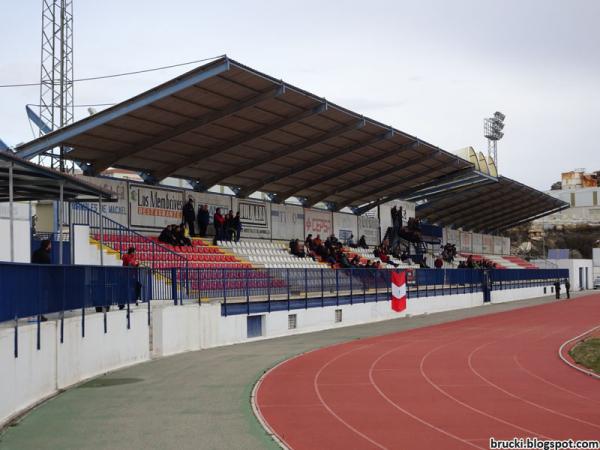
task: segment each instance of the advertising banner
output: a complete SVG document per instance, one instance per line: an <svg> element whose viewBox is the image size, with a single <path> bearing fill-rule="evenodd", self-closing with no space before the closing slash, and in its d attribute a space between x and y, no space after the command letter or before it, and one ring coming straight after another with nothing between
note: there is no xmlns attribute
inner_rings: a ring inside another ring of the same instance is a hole
<svg viewBox="0 0 600 450"><path fill-rule="evenodd" d="M476 254L480 254L483 253L483 237L481 234L477 233L472 233L472 252Z"/></svg>
<svg viewBox="0 0 600 450"><path fill-rule="evenodd" d="M503 250L502 254L505 255L510 255L510 238L508 237L503 237Z"/></svg>
<svg viewBox="0 0 600 450"><path fill-rule="evenodd" d="M332 213L328 211L309 209L304 209L305 221L305 236L312 234L314 239L319 234L323 242L333 231L333 226Z"/></svg>
<svg viewBox="0 0 600 450"><path fill-rule="evenodd" d="M460 234L460 251L462 252L471 253L473 248L472 243L472 234L473 233L460 231L459 236Z"/></svg>
<svg viewBox="0 0 600 450"><path fill-rule="evenodd" d="M127 181L98 177L93 177L78 175L76 176L84 181L112 192L118 200L117 202L103 202L103 215L108 218L126 227L128 226L129 222L128 218L129 214L128 201L128 188ZM80 202L87 207L98 212L99 206L99 202ZM77 203L72 203L72 210L82 209ZM68 218L65 219L68 223Z"/></svg>
<svg viewBox="0 0 600 450"><path fill-rule="evenodd" d="M333 213L333 225L334 233L339 240L345 244L352 235L355 243L358 241L358 227L357 216L353 214L337 213Z"/></svg>
<svg viewBox="0 0 600 450"><path fill-rule="evenodd" d="M496 255L502 255L503 253L503 238L499 236L494 236L493 239L493 245L494 249L493 253Z"/></svg>
<svg viewBox="0 0 600 450"><path fill-rule="evenodd" d="M460 231L449 228L445 228L446 236L446 243L454 244L458 251L461 247L461 245L459 232Z"/></svg>
<svg viewBox="0 0 600 450"><path fill-rule="evenodd" d="M485 234L483 235L482 236L482 252L485 254L490 254L494 253L494 247L493 236Z"/></svg>
<svg viewBox="0 0 600 450"><path fill-rule="evenodd" d="M271 218L270 203L258 200L232 198L232 207L234 215L239 210L242 224L241 238L267 239L271 239Z"/></svg>
<svg viewBox="0 0 600 450"><path fill-rule="evenodd" d="M135 229L160 230L171 224L180 224L182 221L182 209L184 201L183 191L144 185L133 184L129 184L129 204L130 226Z"/></svg>
<svg viewBox="0 0 600 450"><path fill-rule="evenodd" d="M356 243L364 234L367 244L371 246L375 246L379 245L380 241L379 228L379 221L376 217L360 216L357 218L358 224L358 232L356 236Z"/></svg>
<svg viewBox="0 0 600 450"><path fill-rule="evenodd" d="M288 240L295 239L304 240L304 209L299 206L274 204L271 204L271 215L272 239Z"/></svg>

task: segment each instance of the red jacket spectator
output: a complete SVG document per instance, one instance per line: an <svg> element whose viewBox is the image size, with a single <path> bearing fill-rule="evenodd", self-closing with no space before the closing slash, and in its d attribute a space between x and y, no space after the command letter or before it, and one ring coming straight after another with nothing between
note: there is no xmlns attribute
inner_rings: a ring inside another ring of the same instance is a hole
<svg viewBox="0 0 600 450"><path fill-rule="evenodd" d="M122 259L123 265L124 266L138 267L139 266L139 262L135 254L135 249L134 247L130 247L127 253L123 255Z"/></svg>

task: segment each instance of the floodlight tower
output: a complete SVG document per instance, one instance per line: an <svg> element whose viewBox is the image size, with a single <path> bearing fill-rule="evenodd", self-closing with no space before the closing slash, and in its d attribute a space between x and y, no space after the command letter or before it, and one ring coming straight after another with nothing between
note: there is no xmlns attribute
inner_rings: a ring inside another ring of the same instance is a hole
<svg viewBox="0 0 600 450"><path fill-rule="evenodd" d="M74 119L73 70L73 0L42 0L42 37L39 116L51 131L58 129L72 123ZM73 165L65 162L63 158L64 147L49 150L44 154L40 156L40 163L62 171L72 171ZM44 134L40 129L40 135Z"/></svg>
<svg viewBox="0 0 600 450"><path fill-rule="evenodd" d="M503 113L496 111L492 117L484 119L484 135L488 141L488 157L492 159L496 167L496 171L498 171L497 148L497 143L504 135L503 131L504 125L504 121L506 117Z"/></svg>

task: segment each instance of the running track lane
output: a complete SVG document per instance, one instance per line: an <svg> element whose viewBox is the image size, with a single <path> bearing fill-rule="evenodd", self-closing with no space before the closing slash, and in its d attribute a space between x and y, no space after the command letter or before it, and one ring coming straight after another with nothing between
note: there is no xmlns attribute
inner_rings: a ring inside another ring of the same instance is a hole
<svg viewBox="0 0 600 450"><path fill-rule="evenodd" d="M354 341L310 352L284 362L268 372L257 387L255 399L256 408L271 431L287 446L294 449L487 449L490 436L502 439L532 436L544 439L600 439L600 381L577 371L560 360L558 350L562 343L588 329L600 325L600 295L591 295L573 300L564 300L538 306L447 323L384 336Z"/></svg>

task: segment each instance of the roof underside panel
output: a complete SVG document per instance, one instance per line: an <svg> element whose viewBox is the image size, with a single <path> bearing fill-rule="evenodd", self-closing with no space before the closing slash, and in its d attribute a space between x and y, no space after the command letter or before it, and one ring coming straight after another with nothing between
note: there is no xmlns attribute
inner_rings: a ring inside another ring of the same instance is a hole
<svg viewBox="0 0 600 450"><path fill-rule="evenodd" d="M256 71L227 58L221 58L102 112L24 145L18 150L30 156L44 146L61 144L72 148L67 157L89 165L98 172L110 167L120 167L148 173L158 180L171 176L194 180L206 188L218 184L239 188L240 195L248 195L257 190L273 193L282 200L291 196L306 197L310 205L322 201L334 202L339 207L361 205L395 192L409 192L435 179L473 166L468 162L411 136L328 102L324 99Z"/></svg>
<svg viewBox="0 0 600 450"><path fill-rule="evenodd" d="M417 206L417 216L426 219L430 222L471 231L486 232L496 232L528 219L540 217L564 209L568 208L569 204L527 186L505 177L499 177L497 182L471 186L466 187L458 191L434 195L425 203Z"/></svg>

